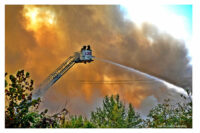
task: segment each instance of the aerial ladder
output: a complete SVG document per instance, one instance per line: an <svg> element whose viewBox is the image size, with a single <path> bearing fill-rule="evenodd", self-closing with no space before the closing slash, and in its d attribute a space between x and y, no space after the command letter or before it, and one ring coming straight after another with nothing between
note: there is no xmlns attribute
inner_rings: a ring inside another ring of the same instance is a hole
<svg viewBox="0 0 200 133"><path fill-rule="evenodd" d="M47 90L57 82L71 67L76 63L88 63L92 62L94 57L92 55L92 51L90 47L90 45L86 46L83 46L80 52L75 52L73 56L71 56L67 59L53 72L41 83L33 93L33 98L37 98L43 96Z"/></svg>

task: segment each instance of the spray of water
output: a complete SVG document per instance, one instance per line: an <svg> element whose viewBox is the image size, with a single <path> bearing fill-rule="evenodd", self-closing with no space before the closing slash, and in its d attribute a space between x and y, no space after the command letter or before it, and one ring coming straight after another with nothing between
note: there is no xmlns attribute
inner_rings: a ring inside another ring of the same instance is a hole
<svg viewBox="0 0 200 133"><path fill-rule="evenodd" d="M168 89L174 89L176 92L181 94L185 96L186 97L188 97L188 95L186 91L182 88L168 82L164 80L148 74L140 71L133 68L128 67L117 63L112 61L107 60L94 57L96 58L94 59L104 62L109 63L113 65L117 66L129 71L140 75L150 79L153 80L154 80L163 84L167 86Z"/></svg>
<svg viewBox="0 0 200 133"><path fill-rule="evenodd" d="M182 88L172 84L164 80L148 74L140 71L133 68L128 67L121 64L119 64L115 62L108 60L98 58L94 57L97 60L111 64L119 67L129 71L137 74L147 78L154 81L164 84L168 89L172 89L176 91L176 92L185 96L188 97L188 95L186 91ZM33 98L35 99L39 97L42 97L48 90L53 83L49 83L51 84L46 84L38 89L33 93Z"/></svg>
<svg viewBox="0 0 200 133"><path fill-rule="evenodd" d="M42 86L39 86L33 93L33 99L36 99L43 96L44 94L45 96L45 94L49 89L52 85L53 83L53 81L52 81L48 84L46 84Z"/></svg>

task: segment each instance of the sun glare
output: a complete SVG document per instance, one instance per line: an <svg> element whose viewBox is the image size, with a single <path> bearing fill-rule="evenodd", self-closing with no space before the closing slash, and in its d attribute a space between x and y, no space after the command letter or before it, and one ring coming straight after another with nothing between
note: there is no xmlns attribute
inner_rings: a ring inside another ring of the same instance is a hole
<svg viewBox="0 0 200 133"><path fill-rule="evenodd" d="M44 26L49 28L53 26L55 23L55 16L54 11L53 13L50 9L46 8L39 7L26 5L24 7L23 14L24 18L25 16L26 24L26 29L29 30L36 31L40 28Z"/></svg>

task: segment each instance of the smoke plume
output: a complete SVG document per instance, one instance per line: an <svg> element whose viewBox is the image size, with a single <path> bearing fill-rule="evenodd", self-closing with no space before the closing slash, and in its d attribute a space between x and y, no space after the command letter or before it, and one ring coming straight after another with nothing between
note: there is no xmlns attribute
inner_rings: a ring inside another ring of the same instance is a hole
<svg viewBox="0 0 200 133"><path fill-rule="evenodd" d="M79 5L35 6L31 5L21 6L7 5L5 19L6 27L5 31L6 39L5 49L6 54L5 56L6 60L5 64L6 72L13 73L20 69L30 72L32 78L35 82L36 87L67 58L80 50L82 46L90 44L93 51L94 56L104 59L111 60L129 67L134 68L167 81L183 88L192 88L192 68L189 64L189 60L187 56L187 50L184 42L176 39L172 36L168 34L160 32L155 26L145 22L140 29L132 22L124 18L124 13L120 10L119 6L109 6L101 5L95 6ZM143 108L143 100L150 96L155 97L159 103L165 98L171 98L176 100L178 93L164 85L150 80L137 74L131 73L123 69L108 63L96 60L89 64L76 64L54 85L44 97L43 108L48 108L51 112L55 112L57 108L63 106L67 97L71 103L71 113L87 115L90 111L95 109L105 95L118 94L126 103L131 102L135 108ZM119 81L131 80L131 83L115 83L111 84L103 83L96 84L88 83L82 83L81 80L88 81Z"/></svg>

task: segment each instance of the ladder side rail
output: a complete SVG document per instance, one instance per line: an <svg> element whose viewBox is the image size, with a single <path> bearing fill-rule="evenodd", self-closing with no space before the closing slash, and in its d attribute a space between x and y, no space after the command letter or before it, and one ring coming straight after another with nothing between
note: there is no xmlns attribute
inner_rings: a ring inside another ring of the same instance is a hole
<svg viewBox="0 0 200 133"><path fill-rule="evenodd" d="M51 80L55 77L56 77L56 76L59 72L60 71L66 66L64 65L68 65L66 64L74 57L72 56L71 56L63 63L52 73L42 82L42 84L46 84L45 83L50 81Z"/></svg>
<svg viewBox="0 0 200 133"><path fill-rule="evenodd" d="M54 76L52 76L51 80L58 76L61 72L62 73L63 70L67 68L70 64L74 62L74 59L72 59L66 63L61 69L54 74Z"/></svg>
<svg viewBox="0 0 200 133"><path fill-rule="evenodd" d="M72 67L75 63L76 62L72 62L67 66L66 67L62 72L58 73L58 75L48 83L51 85L48 87L50 87L58 80Z"/></svg>
<svg viewBox="0 0 200 133"><path fill-rule="evenodd" d="M54 77L58 72L59 71L69 62L69 60L73 58L73 56L71 56L61 64L56 70L47 77L47 79L51 78L53 76Z"/></svg>
<svg viewBox="0 0 200 133"><path fill-rule="evenodd" d="M54 80L54 83L51 85L50 86L52 86L60 77L72 67L75 63L74 58L72 61L67 64L65 64L66 66L62 68L62 70L54 74L56 75L52 76L50 77L52 78L48 78L40 84L38 88L40 89L46 86L49 86L49 83L50 85L52 81ZM58 79L56 80L55 80L57 77Z"/></svg>
<svg viewBox="0 0 200 133"><path fill-rule="evenodd" d="M67 66L71 64L70 63L74 62L75 64L75 60L79 57L76 55L74 56L70 56L66 62L62 64L62 67L58 67L60 68L58 70L54 72L54 75L49 77L48 80L51 80L56 77L59 73L64 73L61 71L65 70L65 68L69 67ZM71 68L72 67L70 67L70 68Z"/></svg>
<svg viewBox="0 0 200 133"><path fill-rule="evenodd" d="M68 64L69 65L65 67L60 73L62 75L64 75L75 63L74 59L73 61Z"/></svg>
<svg viewBox="0 0 200 133"><path fill-rule="evenodd" d="M49 88L55 84L57 80L59 80L71 67L75 64L75 60L73 60L64 68L63 69L63 70L58 73L57 74L57 75L47 82L42 83L39 87L36 93L37 94L39 94L45 92L47 89L48 91L48 87Z"/></svg>

